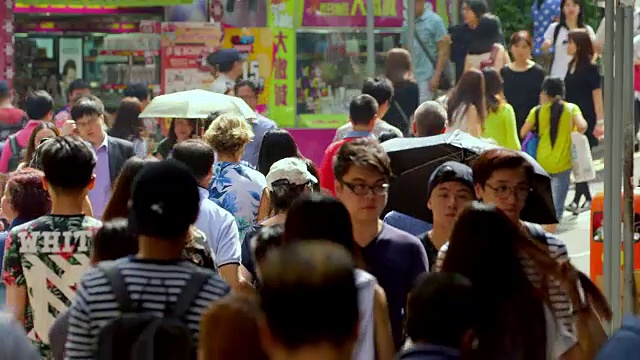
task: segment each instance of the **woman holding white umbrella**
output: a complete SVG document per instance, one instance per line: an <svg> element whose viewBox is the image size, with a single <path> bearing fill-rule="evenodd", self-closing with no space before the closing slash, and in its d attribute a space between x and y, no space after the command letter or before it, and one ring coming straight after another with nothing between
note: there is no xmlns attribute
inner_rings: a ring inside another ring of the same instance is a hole
<svg viewBox="0 0 640 360"><path fill-rule="evenodd" d="M213 113L223 114L228 113L237 114L246 120L256 118L256 114L242 99L235 97L203 90L189 90L155 97L140 115L141 118L168 118L172 119L167 137L160 142L152 154L160 160L168 158L175 144L200 134L199 127L207 123L206 119Z"/></svg>

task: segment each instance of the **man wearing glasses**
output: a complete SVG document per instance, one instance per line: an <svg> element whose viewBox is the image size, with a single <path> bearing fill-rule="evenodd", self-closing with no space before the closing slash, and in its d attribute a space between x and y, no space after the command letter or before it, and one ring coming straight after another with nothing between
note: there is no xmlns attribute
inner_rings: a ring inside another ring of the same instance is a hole
<svg viewBox="0 0 640 360"><path fill-rule="evenodd" d="M243 100L256 112L257 116L251 123L254 136L253 140L246 145L244 154L242 159L255 168L258 162L260 148L265 134L268 130L276 129L277 125L274 121L263 116L257 112L258 98L259 93L255 83L250 80L241 80L236 83L234 89L235 95Z"/></svg>
<svg viewBox="0 0 640 360"><path fill-rule="evenodd" d="M353 226L354 239L359 248L364 264L369 272L374 275L385 292L387 297L389 314L395 346L398 351L403 343L402 324L407 296L417 277L428 270L428 260L423 246L417 238L382 222L380 216L387 202L389 185L391 174L390 159L376 140L364 137L341 145L334 162L335 186L337 198L342 201L349 212Z"/></svg>

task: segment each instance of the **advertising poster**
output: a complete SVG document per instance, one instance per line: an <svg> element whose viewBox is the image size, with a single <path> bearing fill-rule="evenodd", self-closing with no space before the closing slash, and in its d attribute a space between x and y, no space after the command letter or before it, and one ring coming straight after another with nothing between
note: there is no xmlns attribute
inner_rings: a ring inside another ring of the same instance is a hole
<svg viewBox="0 0 640 360"><path fill-rule="evenodd" d="M271 29L265 28L228 28L224 30L223 48L236 48L241 54L243 59L245 59L242 78L253 82L259 91L257 111L261 113L265 113L269 94L265 89L270 89L272 69L272 65L274 57L274 39Z"/></svg>
<svg viewBox="0 0 640 360"><path fill-rule="evenodd" d="M365 0L304 0L304 4L300 9L301 13L299 17L303 27L333 27L338 26L342 27L346 26L351 27L366 27L366 18L367 16ZM374 27L401 27L403 23L403 0L373 0L375 23Z"/></svg>
<svg viewBox="0 0 640 360"><path fill-rule="evenodd" d="M205 58L212 52L220 47L222 34L219 24L209 23L166 22L161 24L161 67L162 71L161 82L163 94L196 89L208 89L214 81Z"/></svg>
<svg viewBox="0 0 640 360"><path fill-rule="evenodd" d="M267 88L268 106L267 116L277 122L279 127L295 127L296 107L296 72L295 68L296 36L293 24L295 4L293 0L270 0L269 5L268 22L273 32L273 48L272 80Z"/></svg>

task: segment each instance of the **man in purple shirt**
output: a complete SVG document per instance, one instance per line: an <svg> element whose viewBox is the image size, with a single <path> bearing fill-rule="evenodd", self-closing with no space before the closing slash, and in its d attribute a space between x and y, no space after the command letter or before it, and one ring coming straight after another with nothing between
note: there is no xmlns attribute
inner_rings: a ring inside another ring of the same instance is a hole
<svg viewBox="0 0 640 360"><path fill-rule="evenodd" d="M76 130L81 137L90 144L96 153L97 163L94 171L96 176L94 187L89 192L89 198L93 209L94 217L101 218L111 194L111 188L125 162L135 155L133 144L125 140L108 136L104 129L104 106L101 100L93 95L85 95L80 97L71 109L71 117L75 122Z"/></svg>
<svg viewBox="0 0 640 360"><path fill-rule="evenodd" d="M264 135L268 131L277 128L277 124L273 121L259 114L251 123L254 134L254 137L252 141L246 145L244 154L242 159L255 168L257 166L260 149ZM234 88L234 92L236 96L242 99L255 111L257 107L258 93L256 85L251 80L242 80L237 82Z"/></svg>

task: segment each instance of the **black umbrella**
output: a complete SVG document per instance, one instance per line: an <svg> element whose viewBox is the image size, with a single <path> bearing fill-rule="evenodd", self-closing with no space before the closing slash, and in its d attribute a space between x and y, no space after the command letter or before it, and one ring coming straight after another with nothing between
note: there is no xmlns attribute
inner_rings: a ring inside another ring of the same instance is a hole
<svg viewBox="0 0 640 360"><path fill-rule="evenodd" d="M459 131L431 137L417 138L396 138L381 144L391 159L392 170L395 177L390 186L387 211L393 210L430 222L432 221L430 213L427 209L427 195L428 180L433 171L440 165L447 161L456 161L470 165L475 158L485 151L499 147L484 140L476 138L466 133ZM531 157L523 152L519 153L533 166L535 174L531 187L532 189L521 215L522 220L540 224L551 224L558 223L553 202L550 177L542 167Z"/></svg>

